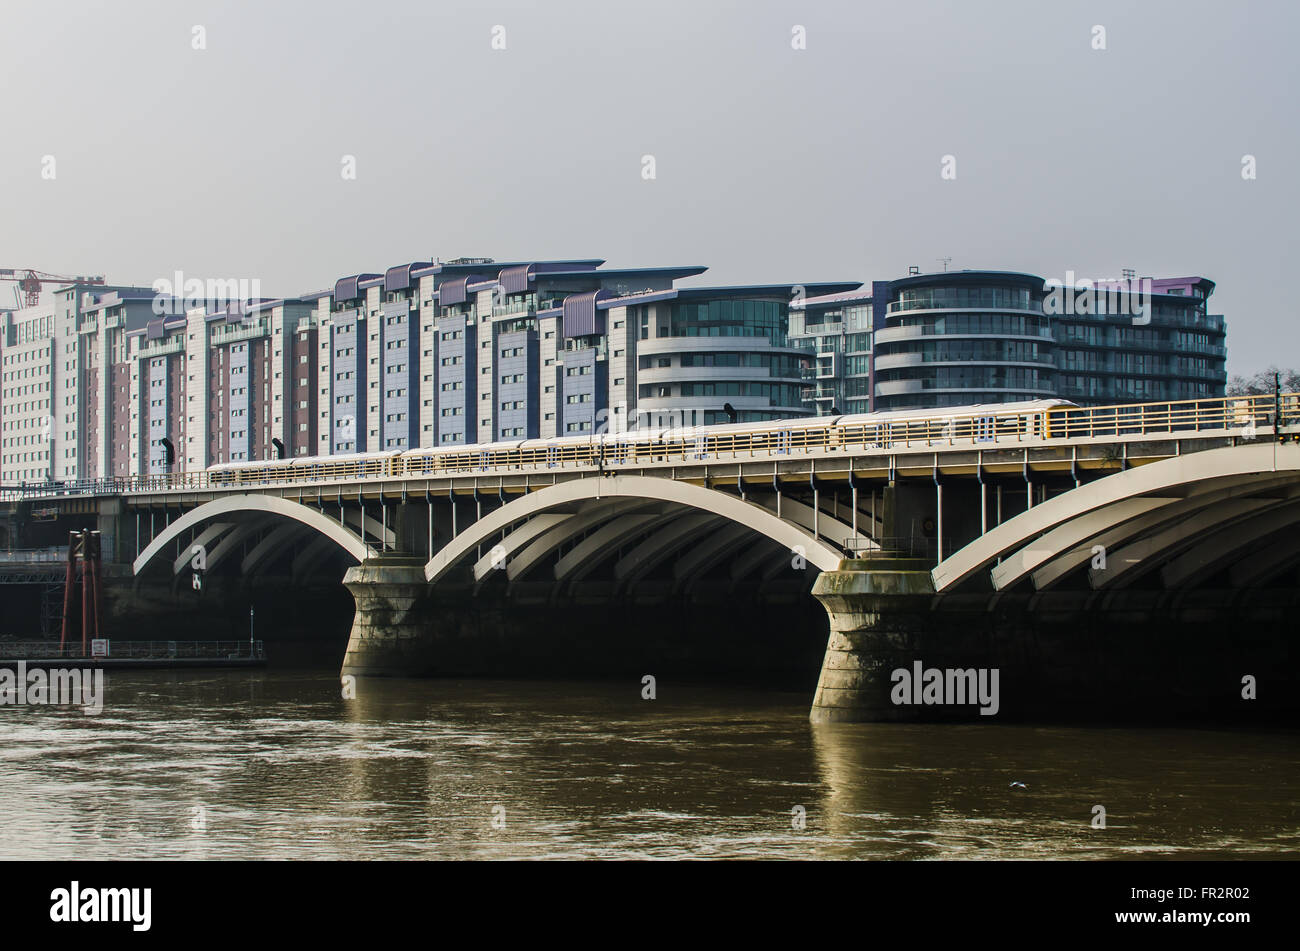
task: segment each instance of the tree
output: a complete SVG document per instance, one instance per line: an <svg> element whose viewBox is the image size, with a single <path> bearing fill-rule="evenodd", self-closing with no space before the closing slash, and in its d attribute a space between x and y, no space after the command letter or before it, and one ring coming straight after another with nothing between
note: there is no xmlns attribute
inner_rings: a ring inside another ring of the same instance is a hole
<svg viewBox="0 0 1300 951"><path fill-rule="evenodd" d="M1226 385L1226 395L1233 396L1265 395L1274 393L1274 375L1279 374L1282 392L1300 392L1300 371L1293 369L1280 369L1276 366L1271 366L1265 370L1246 377L1235 375L1229 378Z"/></svg>

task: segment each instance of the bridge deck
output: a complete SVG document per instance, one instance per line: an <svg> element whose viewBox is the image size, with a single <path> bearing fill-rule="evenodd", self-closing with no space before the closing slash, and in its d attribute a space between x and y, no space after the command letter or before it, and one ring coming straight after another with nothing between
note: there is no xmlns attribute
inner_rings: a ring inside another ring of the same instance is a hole
<svg viewBox="0 0 1300 951"><path fill-rule="evenodd" d="M199 503L229 492L260 492L305 502L478 494L518 494L570 479L606 474L655 476L704 485L763 486L818 483L882 482L901 477L1012 475L1117 471L1189 452L1300 434L1300 393L1109 407L1059 407L1032 412L971 408L873 423L871 417L813 418L732 429L717 427L646 434L632 433L433 450L413 450L353 457L255 461L205 470L82 483L0 489L2 499L67 499L60 506L95 496L121 496L133 507Z"/></svg>

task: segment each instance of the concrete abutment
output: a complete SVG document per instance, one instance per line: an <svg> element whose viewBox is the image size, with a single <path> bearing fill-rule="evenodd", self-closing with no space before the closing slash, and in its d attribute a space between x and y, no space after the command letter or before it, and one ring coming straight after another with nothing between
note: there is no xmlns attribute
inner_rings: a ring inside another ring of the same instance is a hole
<svg viewBox="0 0 1300 951"><path fill-rule="evenodd" d="M810 716L813 722L934 721L998 722L1027 720L1253 723L1300 714L1300 643L1292 634L1300 591L1255 592L1249 599L1230 589L1183 593L1143 588L1101 594L1090 590L935 595L924 559L877 558L843 562L839 570L820 574L812 591L829 616L830 633ZM969 694L955 699L950 686L967 670L995 690L990 703ZM915 685L934 670L946 677L933 699Z"/></svg>
<svg viewBox="0 0 1300 951"><path fill-rule="evenodd" d="M419 676L435 670L435 619L429 584L425 580L423 559L399 557L372 559L348 569L342 582L355 599L356 609L341 671L343 675L370 676Z"/></svg>
<svg viewBox="0 0 1300 951"><path fill-rule="evenodd" d="M843 562L839 571L820 573L811 592L829 615L830 629L827 647L810 714L812 722L865 722L905 719L909 708L897 706L890 701L891 671L911 663L917 634L924 629L934 587L925 559L881 557Z"/></svg>

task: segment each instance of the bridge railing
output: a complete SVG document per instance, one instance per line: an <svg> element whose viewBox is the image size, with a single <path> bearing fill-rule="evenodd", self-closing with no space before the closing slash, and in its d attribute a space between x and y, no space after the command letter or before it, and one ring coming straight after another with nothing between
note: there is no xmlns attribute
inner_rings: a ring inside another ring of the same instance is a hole
<svg viewBox="0 0 1300 951"><path fill-rule="evenodd" d="M1270 431L1278 414L1281 426L1300 425L1300 394L1272 394L1097 407L1049 406L1008 410L995 408L901 416L804 418L727 431L719 427L601 435L582 442L568 439L534 445L504 444L458 449L427 449L320 460L264 460L194 472L0 488L0 499L38 499L58 496L136 493L190 489L233 488L526 471L577 469L616 471L625 467L781 458L801 454L837 451L868 453L918 449L981 448L1071 440L1208 433L1253 434Z"/></svg>
<svg viewBox="0 0 1300 951"><path fill-rule="evenodd" d="M1232 430L1269 431L1273 425L1273 417L1279 410L1282 425L1293 425L1300 421L1300 394L1286 394L1275 400L1273 395L1236 397L1176 402L1058 410L1051 413L1053 436L1077 438Z"/></svg>

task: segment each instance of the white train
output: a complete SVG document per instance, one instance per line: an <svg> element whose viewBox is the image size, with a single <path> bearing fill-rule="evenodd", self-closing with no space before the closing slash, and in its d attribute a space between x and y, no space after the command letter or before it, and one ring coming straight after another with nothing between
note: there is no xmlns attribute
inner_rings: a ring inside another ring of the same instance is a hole
<svg viewBox="0 0 1300 951"><path fill-rule="evenodd" d="M1066 400L1045 400L965 406L948 411L926 410L815 417L671 429L639 430L455 446L228 463L208 467L208 483L221 486L290 482L329 482L354 479L415 478L434 475L568 467L618 468L624 466L783 455L796 451L835 450L842 448L880 449L939 440L990 442L1010 436L1051 438L1066 431L1065 411L1078 406Z"/></svg>

